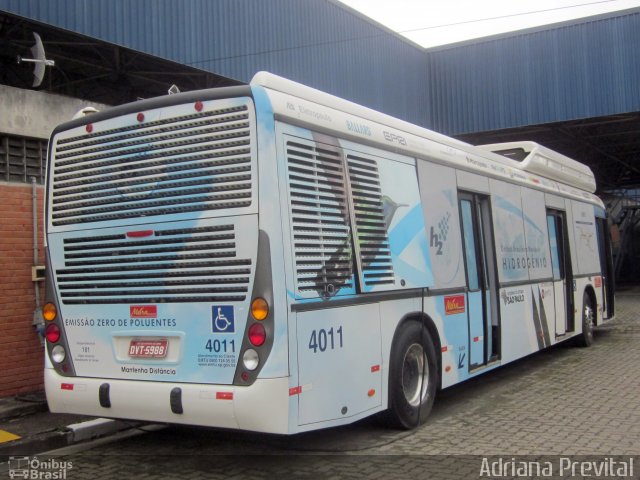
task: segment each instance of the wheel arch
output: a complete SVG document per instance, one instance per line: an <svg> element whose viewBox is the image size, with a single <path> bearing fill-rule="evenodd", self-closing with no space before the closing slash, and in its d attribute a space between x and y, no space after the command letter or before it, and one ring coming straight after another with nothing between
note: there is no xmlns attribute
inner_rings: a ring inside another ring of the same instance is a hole
<svg viewBox="0 0 640 480"><path fill-rule="evenodd" d="M596 294L594 288L591 284L590 284L586 286L584 290L584 294L588 295L590 299L594 308L594 313L595 319L594 326L599 324L599 320L598 311L599 311L598 306Z"/></svg>

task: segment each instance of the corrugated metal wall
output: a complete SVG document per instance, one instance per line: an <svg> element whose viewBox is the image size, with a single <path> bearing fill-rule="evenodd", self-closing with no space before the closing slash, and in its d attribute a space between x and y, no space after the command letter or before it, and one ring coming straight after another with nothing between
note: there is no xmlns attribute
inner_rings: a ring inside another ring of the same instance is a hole
<svg viewBox="0 0 640 480"><path fill-rule="evenodd" d="M416 94L422 90L426 70L424 51L328 0L0 0L0 9L4 10L240 80L248 81L256 71L267 70L419 124L425 124L424 97Z"/></svg>
<svg viewBox="0 0 640 480"><path fill-rule="evenodd" d="M640 9L590 21L580 21L551 29L528 32L434 50L424 51L329 0L0 0L1 9L247 82L258 70L267 70L441 132L453 135L613 114L640 110Z"/></svg>
<svg viewBox="0 0 640 480"><path fill-rule="evenodd" d="M457 134L486 131L622 113L640 110L640 10L620 16L562 26L548 30L527 33L441 49L427 51L428 79L431 100L427 122L432 128L450 134Z"/></svg>

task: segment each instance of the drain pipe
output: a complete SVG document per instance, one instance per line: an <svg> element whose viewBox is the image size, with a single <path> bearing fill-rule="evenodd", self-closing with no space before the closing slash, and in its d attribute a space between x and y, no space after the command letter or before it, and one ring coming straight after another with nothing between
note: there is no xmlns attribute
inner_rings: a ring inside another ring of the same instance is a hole
<svg viewBox="0 0 640 480"><path fill-rule="evenodd" d="M33 324L40 337L40 341L44 346L44 318L43 320L40 292L40 281L36 273L39 260L38 233L37 199L37 194L36 177L31 177L32 189L32 213L33 235L33 267L32 280L34 284L35 300L35 310L33 316Z"/></svg>

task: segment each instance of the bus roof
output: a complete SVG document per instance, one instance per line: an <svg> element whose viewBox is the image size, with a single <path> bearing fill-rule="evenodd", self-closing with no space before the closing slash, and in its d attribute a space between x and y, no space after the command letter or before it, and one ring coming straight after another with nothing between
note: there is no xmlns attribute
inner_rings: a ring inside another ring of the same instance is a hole
<svg viewBox="0 0 640 480"><path fill-rule="evenodd" d="M251 81L251 86L260 86L272 91L283 93L333 110L351 115L419 137L496 163L514 170L528 173L548 179L590 194L596 191L595 177L589 167L559 153L533 142L521 142L476 146L449 137L324 92L267 72L258 72ZM596 203L602 203L595 196L576 193L572 196L578 196ZM523 154L517 155L511 154L517 149ZM540 182L533 180L534 186L540 186ZM570 193L566 189L560 188L563 193Z"/></svg>
<svg viewBox="0 0 640 480"><path fill-rule="evenodd" d="M526 141L481 145L477 147L499 154L521 157L521 168L527 172L534 173L570 185L577 187L592 193L596 191L596 186L594 174L588 166L550 149L534 142Z"/></svg>

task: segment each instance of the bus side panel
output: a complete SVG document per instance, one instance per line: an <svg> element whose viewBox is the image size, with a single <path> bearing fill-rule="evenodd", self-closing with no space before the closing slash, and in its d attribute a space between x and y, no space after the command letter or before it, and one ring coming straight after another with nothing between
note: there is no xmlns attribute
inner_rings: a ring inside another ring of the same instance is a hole
<svg viewBox="0 0 640 480"><path fill-rule="evenodd" d="M434 289L463 289L465 285L465 270L463 258L461 254L462 248L455 169L418 159L418 172L421 198L423 207L427 240L434 278Z"/></svg>
<svg viewBox="0 0 640 480"><path fill-rule="evenodd" d="M552 345L556 343L554 332L555 326L555 320L556 304L554 296L554 285L552 281L537 284L537 290L534 284L533 291L534 300L537 301L537 311L539 316L541 332L538 330L538 336L542 335L545 343L545 347Z"/></svg>
<svg viewBox="0 0 640 480"><path fill-rule="evenodd" d="M601 321L603 304L601 284L602 280L601 273L600 252L598 246L594 210L592 205L574 200L570 200L570 207L569 234L573 237L572 248L572 258L578 258L581 260L574 262L574 273L576 277L574 283L575 332L582 332L583 295L587 287L591 286L596 295L596 305L597 321ZM595 284L595 276L600 284L599 288Z"/></svg>
<svg viewBox="0 0 640 480"><path fill-rule="evenodd" d="M500 289L500 302L502 325L502 359L503 363L511 361L536 351L539 349L536 338L536 329L531 317L532 303L531 287L527 285Z"/></svg>
<svg viewBox="0 0 640 480"><path fill-rule="evenodd" d="M521 187L501 181L490 180L491 192L492 210L496 256L500 284L520 282L524 283L529 281L529 270L527 264L527 251L521 194Z"/></svg>
<svg viewBox="0 0 640 480"><path fill-rule="evenodd" d="M598 250L595 222L594 211L592 205L576 201L571 201L571 208L573 219L573 230L575 242L575 257L581 260L574 263L574 275L588 275L600 273L599 248ZM575 305L582 303L579 297L580 302Z"/></svg>
<svg viewBox="0 0 640 480"><path fill-rule="evenodd" d="M381 365L380 314L379 303L364 305L357 305L340 308L324 309L297 313L298 356L300 395L299 396L299 421L301 425L351 417L368 410L372 410L381 405L382 380Z"/></svg>

